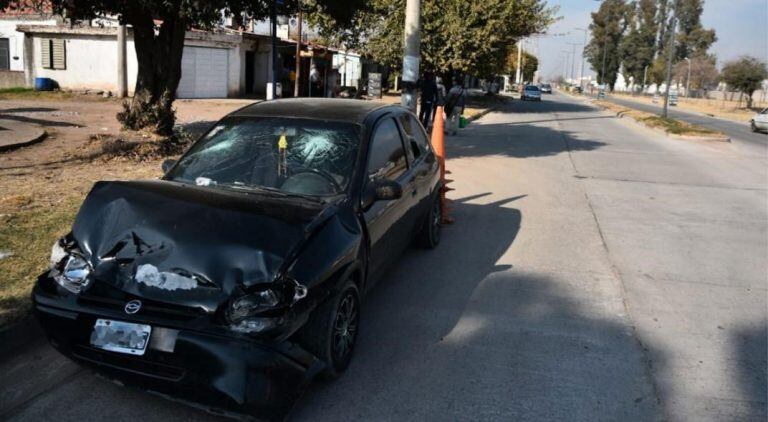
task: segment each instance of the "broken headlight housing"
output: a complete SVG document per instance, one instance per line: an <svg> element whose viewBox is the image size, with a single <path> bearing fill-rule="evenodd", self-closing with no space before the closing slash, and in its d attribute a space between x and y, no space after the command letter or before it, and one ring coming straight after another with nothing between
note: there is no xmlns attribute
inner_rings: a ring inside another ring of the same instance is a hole
<svg viewBox="0 0 768 422"><path fill-rule="evenodd" d="M62 238L53 245L50 259L51 267L51 275L57 284L67 290L73 293L80 293L84 287L88 285L92 271L92 266L77 248L73 241L68 241L67 238Z"/></svg>
<svg viewBox="0 0 768 422"><path fill-rule="evenodd" d="M244 333L254 333L263 332L282 324L285 319L284 315L276 315L272 312L292 305L307 295L306 287L291 279L271 284L266 288L260 289L232 300L226 310L225 314L228 326L231 330Z"/></svg>

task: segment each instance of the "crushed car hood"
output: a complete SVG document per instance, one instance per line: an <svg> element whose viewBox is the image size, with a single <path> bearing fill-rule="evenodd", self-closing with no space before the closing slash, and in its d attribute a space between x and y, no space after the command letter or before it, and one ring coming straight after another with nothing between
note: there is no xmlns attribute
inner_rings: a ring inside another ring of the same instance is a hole
<svg viewBox="0 0 768 422"><path fill-rule="evenodd" d="M95 185L82 206L73 225L73 235L83 253L93 266L95 283L107 283L131 295L169 303L200 308L212 312L235 293L254 284L273 282L312 230L332 213L333 206L307 199L213 189L166 181L133 181L129 182L100 182Z"/></svg>

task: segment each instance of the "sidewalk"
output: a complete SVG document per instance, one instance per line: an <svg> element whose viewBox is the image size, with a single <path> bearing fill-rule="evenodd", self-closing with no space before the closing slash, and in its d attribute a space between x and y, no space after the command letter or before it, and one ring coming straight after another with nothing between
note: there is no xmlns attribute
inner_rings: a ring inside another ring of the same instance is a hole
<svg viewBox="0 0 768 422"><path fill-rule="evenodd" d="M17 148L33 144L42 141L47 135L46 131L39 125L28 123L23 123L11 120L0 119L0 152L6 151Z"/></svg>

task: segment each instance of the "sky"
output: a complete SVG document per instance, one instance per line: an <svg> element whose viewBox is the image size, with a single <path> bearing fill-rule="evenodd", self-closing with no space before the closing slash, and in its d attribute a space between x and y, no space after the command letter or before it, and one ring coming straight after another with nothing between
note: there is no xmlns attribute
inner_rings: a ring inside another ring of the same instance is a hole
<svg viewBox="0 0 768 422"><path fill-rule="evenodd" d="M715 29L718 40L709 50L718 56L718 67L727 61L746 55L755 56L768 63L768 0L704 0L704 9L701 22L706 29ZM578 78L581 66L581 51L585 33L575 28L587 28L592 19L590 13L599 9L600 1L590 0L547 0L548 5L561 7L557 15L562 18L550 27L546 35L542 35L536 40L527 40L526 49L537 51L541 66L540 74L542 79L553 79L558 75L562 75L565 69L570 77L572 70ZM570 57L566 66L566 55L571 56L574 46L567 43L579 43L575 47L576 63L572 68ZM594 74L585 59L584 68L584 75Z"/></svg>

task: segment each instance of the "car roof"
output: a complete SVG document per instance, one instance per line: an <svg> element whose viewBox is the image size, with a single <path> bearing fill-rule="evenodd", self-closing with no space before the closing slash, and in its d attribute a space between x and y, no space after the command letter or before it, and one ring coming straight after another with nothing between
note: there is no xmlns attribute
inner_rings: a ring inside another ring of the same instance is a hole
<svg viewBox="0 0 768 422"><path fill-rule="evenodd" d="M290 98L257 102L242 108L232 113L231 116L244 117L278 117L301 118L338 121L363 124L367 117L373 113L382 109L401 110L408 110L400 106L384 104L378 102L352 99L316 98Z"/></svg>

